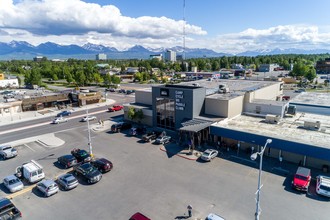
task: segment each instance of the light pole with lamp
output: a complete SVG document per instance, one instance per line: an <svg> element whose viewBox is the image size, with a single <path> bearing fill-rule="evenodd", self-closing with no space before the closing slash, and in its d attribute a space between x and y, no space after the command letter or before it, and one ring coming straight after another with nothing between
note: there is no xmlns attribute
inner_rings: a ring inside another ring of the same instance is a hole
<svg viewBox="0 0 330 220"><path fill-rule="evenodd" d="M272 139L267 139L266 143L265 143L264 147L262 147L260 152L258 152L254 153L250 156L251 160L256 160L259 154L260 158L259 171L258 181L258 185L256 202L256 206L255 219L258 220L261 212L260 207L260 193L262 185L261 184L261 173L262 169L263 155L267 145L268 144L272 143Z"/></svg>

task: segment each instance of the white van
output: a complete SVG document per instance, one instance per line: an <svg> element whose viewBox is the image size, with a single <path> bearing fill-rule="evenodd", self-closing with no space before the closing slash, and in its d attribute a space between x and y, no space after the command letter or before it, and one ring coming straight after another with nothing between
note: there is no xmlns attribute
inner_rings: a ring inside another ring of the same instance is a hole
<svg viewBox="0 0 330 220"><path fill-rule="evenodd" d="M43 167L40 164L33 160L29 161L31 162L25 163L19 167L17 167L16 172L17 172L16 174L19 178L23 178L27 180L30 183L34 183L39 181L46 177L43 171Z"/></svg>

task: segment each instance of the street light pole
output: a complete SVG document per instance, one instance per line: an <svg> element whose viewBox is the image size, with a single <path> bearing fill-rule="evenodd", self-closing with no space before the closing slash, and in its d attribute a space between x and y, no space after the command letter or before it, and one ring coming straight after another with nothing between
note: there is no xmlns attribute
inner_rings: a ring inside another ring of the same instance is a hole
<svg viewBox="0 0 330 220"><path fill-rule="evenodd" d="M262 185L261 184L262 165L263 159L263 155L266 148L267 144L270 144L272 141L272 139L267 139L266 143L265 144L262 148L260 152L253 153L250 158L252 159L250 160L256 160L256 159L259 154L260 158L259 170L258 183L258 188L256 193L257 195L256 201L256 205L255 220L259 220L260 214L261 213L260 206L260 194Z"/></svg>
<svg viewBox="0 0 330 220"><path fill-rule="evenodd" d="M89 114L88 113L88 109L86 109L87 122L88 130L88 140L89 152L92 158L93 158L92 148L91 137L90 130L90 126L88 118Z"/></svg>

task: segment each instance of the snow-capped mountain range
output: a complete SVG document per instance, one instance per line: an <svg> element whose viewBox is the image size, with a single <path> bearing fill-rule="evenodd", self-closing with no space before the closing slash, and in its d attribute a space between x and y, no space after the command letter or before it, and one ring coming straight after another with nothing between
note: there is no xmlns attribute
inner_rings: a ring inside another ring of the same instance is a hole
<svg viewBox="0 0 330 220"><path fill-rule="evenodd" d="M185 48L178 46L170 48L146 48L140 45L136 45L124 51L120 51L113 47L109 47L102 45L87 43L82 46L74 45L61 45L50 42L43 43L36 46L30 44L24 41L13 41L9 43L0 43L0 59L4 60L17 59L31 59L35 56L45 56L50 59L57 58L67 58L90 59L95 59L95 55L99 53L105 53L109 59L148 59L150 55L163 53L167 50L172 50L177 52L177 54L181 54L185 51L185 57L188 58L230 56L251 56L264 55L287 54L311 54L330 53L330 50L322 49L308 50L296 49L292 48L288 49L282 49L276 48L272 50L262 50L248 51L237 54L219 53L209 49L201 48Z"/></svg>

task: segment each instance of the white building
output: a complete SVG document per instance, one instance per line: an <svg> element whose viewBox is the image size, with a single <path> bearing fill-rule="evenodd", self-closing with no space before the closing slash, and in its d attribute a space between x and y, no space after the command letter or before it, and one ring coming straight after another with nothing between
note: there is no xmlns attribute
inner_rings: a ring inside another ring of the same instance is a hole
<svg viewBox="0 0 330 220"><path fill-rule="evenodd" d="M0 80L0 88L17 88L19 87L19 83L17 78L13 79L8 79Z"/></svg>
<svg viewBox="0 0 330 220"><path fill-rule="evenodd" d="M164 60L165 58L165 62L175 62L176 60L176 52L171 50L167 50L165 53Z"/></svg>
<svg viewBox="0 0 330 220"><path fill-rule="evenodd" d="M98 54L96 56L96 60L107 60L107 55L103 53Z"/></svg>

